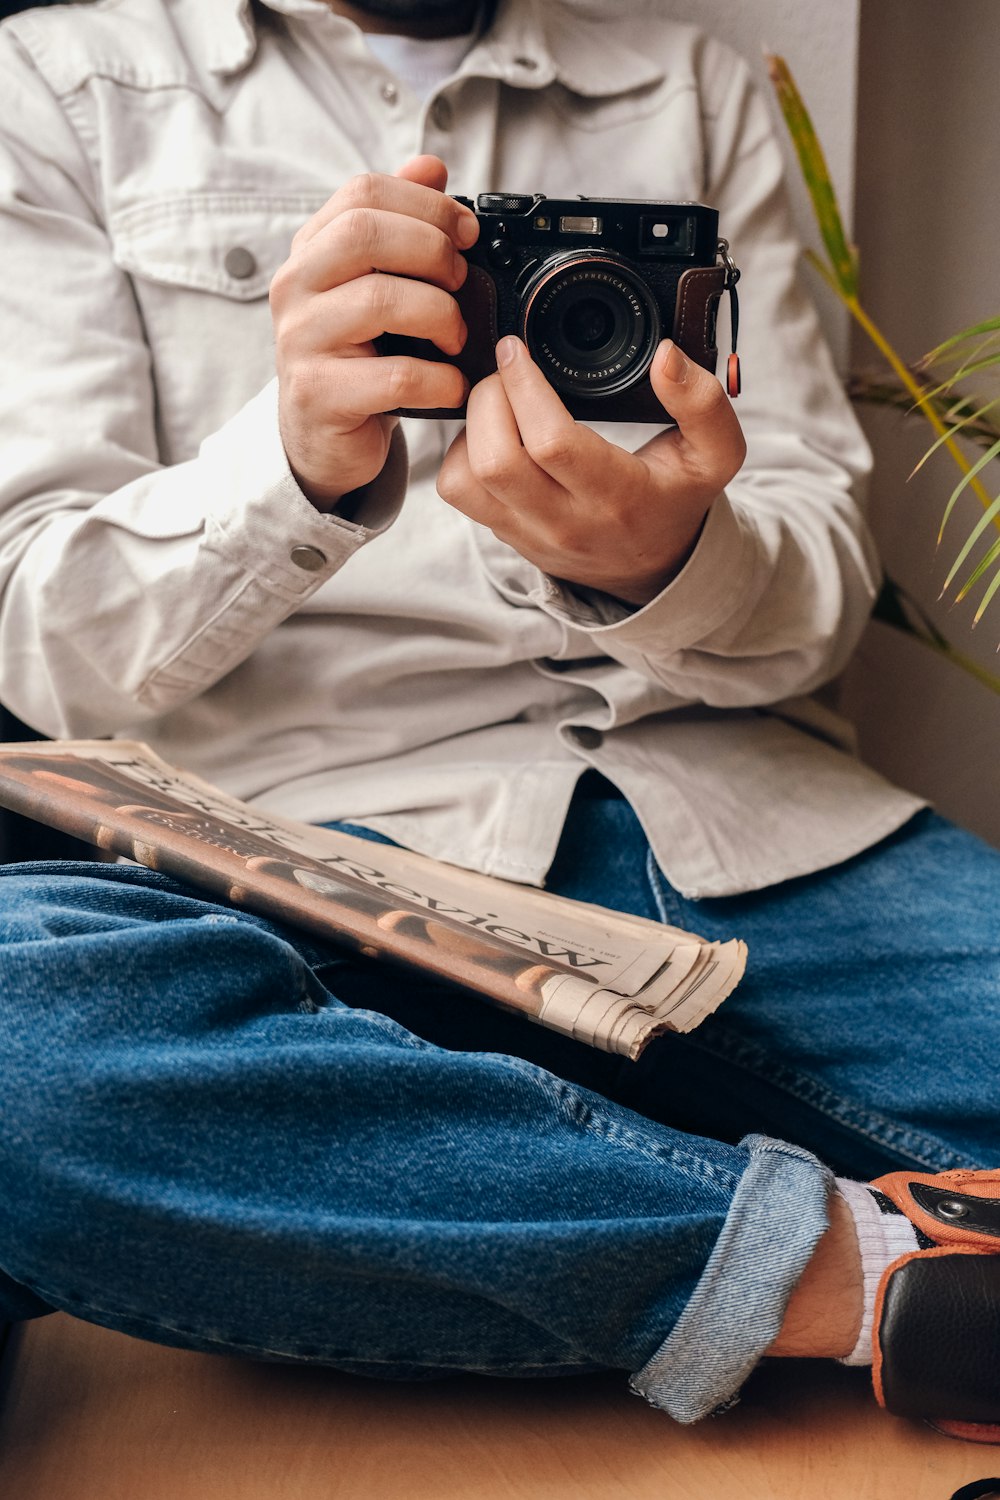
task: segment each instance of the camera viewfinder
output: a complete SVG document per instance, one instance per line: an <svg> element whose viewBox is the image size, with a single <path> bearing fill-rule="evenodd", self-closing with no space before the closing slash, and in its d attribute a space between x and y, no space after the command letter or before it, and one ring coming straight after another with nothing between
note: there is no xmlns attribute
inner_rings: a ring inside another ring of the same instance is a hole
<svg viewBox="0 0 1000 1500"><path fill-rule="evenodd" d="M643 215L640 219L639 248L641 253L674 256L690 256L694 250L694 220L689 216L671 216Z"/></svg>

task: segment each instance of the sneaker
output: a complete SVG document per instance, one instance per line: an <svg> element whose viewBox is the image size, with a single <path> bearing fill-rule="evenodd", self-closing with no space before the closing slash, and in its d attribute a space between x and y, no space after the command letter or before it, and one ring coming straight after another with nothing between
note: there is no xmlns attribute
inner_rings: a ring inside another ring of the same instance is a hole
<svg viewBox="0 0 1000 1500"><path fill-rule="evenodd" d="M893 1261L881 1278L875 1306L873 1380L877 1400L889 1410L903 1416L921 1418L940 1431L975 1442L1000 1444L1000 1171L959 1170L934 1174L895 1172L879 1178L871 1185L889 1212L900 1211L914 1226L920 1248Z"/></svg>

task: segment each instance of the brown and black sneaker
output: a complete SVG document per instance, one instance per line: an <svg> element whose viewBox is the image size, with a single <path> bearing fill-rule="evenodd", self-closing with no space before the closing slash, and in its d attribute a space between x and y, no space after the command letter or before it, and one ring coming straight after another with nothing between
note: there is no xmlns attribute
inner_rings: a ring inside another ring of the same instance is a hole
<svg viewBox="0 0 1000 1500"><path fill-rule="evenodd" d="M976 1442L1000 1444L1000 1171L957 1170L935 1174L898 1171L877 1179L870 1187L887 1211L900 1211L914 1226L920 1248L893 1261L880 1280L874 1312L872 1376L877 1400L892 1413L923 1419L942 1432Z"/></svg>

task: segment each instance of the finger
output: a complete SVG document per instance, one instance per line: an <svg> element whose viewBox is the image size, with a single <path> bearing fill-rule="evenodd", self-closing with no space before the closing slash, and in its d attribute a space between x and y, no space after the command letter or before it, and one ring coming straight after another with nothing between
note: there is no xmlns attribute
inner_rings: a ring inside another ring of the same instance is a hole
<svg viewBox="0 0 1000 1500"><path fill-rule="evenodd" d="M578 492L583 488L589 463L596 457L596 448L607 446L595 433L575 422L556 392L531 358L526 346L514 336L506 336L497 345L498 372L526 453L538 467L567 489Z"/></svg>
<svg viewBox="0 0 1000 1500"><path fill-rule="evenodd" d="M467 339L467 328L455 298L434 285L401 277L374 273L300 303L284 327L284 337L300 341L303 347L328 352L344 350L346 346L367 345L385 332L430 340L445 354L458 355Z"/></svg>
<svg viewBox="0 0 1000 1500"><path fill-rule="evenodd" d="M468 426L454 440L439 468L437 479L437 491L441 498L453 508L479 524L483 525L500 535L508 529L512 513L504 502L488 490L476 477L471 468L468 453Z"/></svg>
<svg viewBox="0 0 1000 1500"><path fill-rule="evenodd" d="M668 340L661 345L654 357L650 371L650 381L657 398L677 424L679 445L686 463L699 469L707 479L724 486L740 468L747 451L739 420L720 382L711 374L686 356L676 344Z"/></svg>
<svg viewBox="0 0 1000 1500"><path fill-rule="evenodd" d="M440 228L409 216L369 207L347 208L323 228L279 270L272 285L272 299L283 296L285 290L315 294L379 271L427 281L454 293L464 282L468 272L467 262Z"/></svg>
<svg viewBox="0 0 1000 1500"><path fill-rule="evenodd" d="M469 248L479 236L478 220L472 211L442 191L447 175L444 165L435 157L421 156L404 165L399 174L362 173L350 179L300 228L292 242L294 251L308 243L336 217L355 208L373 208L405 215L438 227L459 248Z"/></svg>
<svg viewBox="0 0 1000 1500"><path fill-rule="evenodd" d="M354 419L407 408L426 410L461 407L468 393L468 380L455 366L403 356L362 356L341 362L319 362L308 376L313 403L319 397L325 409L336 414L345 427L350 427Z"/></svg>
<svg viewBox="0 0 1000 1500"><path fill-rule="evenodd" d="M432 154L420 154L403 164L394 175L399 178L418 183L443 193L447 185L448 169L442 159Z"/></svg>
<svg viewBox="0 0 1000 1500"><path fill-rule="evenodd" d="M419 183L443 194L447 184L448 172L447 165L438 157L428 153L413 158L398 169L394 175L398 178ZM457 211L453 230L447 229L455 243L462 249L468 249L478 240L480 231L478 218L471 209L449 198L449 212Z"/></svg>
<svg viewBox="0 0 1000 1500"><path fill-rule="evenodd" d="M469 467L476 480L492 495L515 508L528 502L532 510L540 505L559 503L560 486L536 464L524 446L520 429L500 374L479 381L470 393L465 431Z"/></svg>

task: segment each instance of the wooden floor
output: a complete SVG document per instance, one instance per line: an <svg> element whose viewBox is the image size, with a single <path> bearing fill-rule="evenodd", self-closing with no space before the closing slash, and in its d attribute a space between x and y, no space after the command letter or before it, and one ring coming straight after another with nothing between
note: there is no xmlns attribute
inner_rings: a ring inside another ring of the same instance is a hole
<svg viewBox="0 0 1000 1500"><path fill-rule="evenodd" d="M1000 1450L959 1444L877 1410L862 1371L775 1361L757 1373L736 1410L691 1429L681 1428L628 1393L618 1377L535 1382L456 1380L430 1385L380 1385L323 1371L263 1365L161 1349L59 1315L15 1329L0 1365L0 1497L9 1500L559 1500L948 1500L959 1485L1000 1471Z"/></svg>

